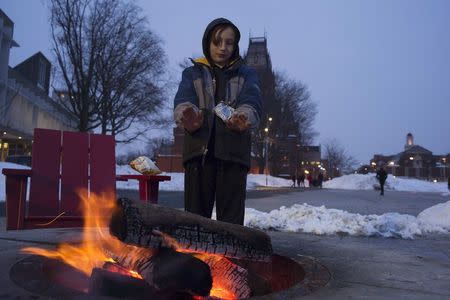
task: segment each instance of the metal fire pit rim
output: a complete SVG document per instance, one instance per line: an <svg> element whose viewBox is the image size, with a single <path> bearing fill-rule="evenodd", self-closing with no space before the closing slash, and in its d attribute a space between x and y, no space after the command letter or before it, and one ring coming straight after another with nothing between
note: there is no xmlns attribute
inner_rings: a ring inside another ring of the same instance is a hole
<svg viewBox="0 0 450 300"><path fill-rule="evenodd" d="M304 255L297 254L296 256L279 254L274 252L272 256L277 256L286 259L290 259L302 267L305 272L304 279L285 289L273 292L268 294L256 296L249 298L253 300L274 299L291 299L293 295L297 296L305 296L310 294L327 285L332 280L332 274L329 269L322 264L319 260L313 257ZM22 263L31 263L34 259L34 263L40 264L39 268L42 274L44 273L42 265L43 266L46 261L58 261L60 260L44 257L39 255L31 254L16 261L9 270L9 277L17 286L26 290L31 293L46 296L54 297L54 294L64 290L72 296L77 296L83 298L83 293L62 285L58 286L53 282L50 282L47 275L40 276L48 280L43 284L49 286L53 289L48 294L47 291L33 289L26 285L22 282L18 282L14 275L14 270ZM317 272L312 272L314 268ZM109 299L117 299L115 298L109 297ZM86 297L90 296L84 293Z"/></svg>
<svg viewBox="0 0 450 300"><path fill-rule="evenodd" d="M301 297L309 295L315 292L319 289L329 284L333 277L331 271L316 258L311 256L296 254L295 256L289 255L282 255L274 252L274 255L293 260L302 267L305 272L304 279L290 287L282 290L273 292L269 294L251 297L249 300L282 299L292 299L292 296ZM314 268L320 268L320 272L313 273L311 269ZM318 278L319 273L320 274L324 275L323 278ZM306 266L310 263L308 268Z"/></svg>

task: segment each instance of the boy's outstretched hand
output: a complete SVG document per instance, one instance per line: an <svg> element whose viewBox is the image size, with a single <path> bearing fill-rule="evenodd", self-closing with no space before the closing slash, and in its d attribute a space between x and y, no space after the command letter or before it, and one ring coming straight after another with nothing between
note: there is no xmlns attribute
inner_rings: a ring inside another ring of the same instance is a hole
<svg viewBox="0 0 450 300"><path fill-rule="evenodd" d="M233 130L238 131L243 131L249 128L250 127L250 123L249 122L246 114L241 112L234 112L231 117L226 123L227 127Z"/></svg>
<svg viewBox="0 0 450 300"><path fill-rule="evenodd" d="M198 129L202 126L203 122L203 115L202 111L195 109L191 106L185 108L182 112L181 123L182 121L183 126L187 131L192 132L196 131Z"/></svg>

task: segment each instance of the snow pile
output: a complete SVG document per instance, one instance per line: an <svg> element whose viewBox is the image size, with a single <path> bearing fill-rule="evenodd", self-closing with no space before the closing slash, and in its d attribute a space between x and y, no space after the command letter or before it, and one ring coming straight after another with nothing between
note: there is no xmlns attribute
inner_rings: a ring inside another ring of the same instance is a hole
<svg viewBox="0 0 450 300"><path fill-rule="evenodd" d="M296 204L289 208L283 207L267 213L250 208L246 208L245 219L245 225L265 230L273 230L293 232L301 232L317 234L333 234L363 236L375 236L409 238L430 233L450 233L450 200L448 202L436 205L421 212L417 218L411 215L392 213L387 213L380 215L364 215L352 213L337 209L328 209L324 206L317 207L306 204Z"/></svg>
<svg viewBox="0 0 450 300"><path fill-rule="evenodd" d="M261 174L248 174L247 179L247 190L252 189L263 186L266 186L266 176ZM282 178L270 176L267 176L267 186L272 187L289 187L292 185L292 181Z"/></svg>
<svg viewBox="0 0 450 300"><path fill-rule="evenodd" d="M424 229L428 232L446 232L450 231L450 201L446 202L435 205L426 209L419 214L417 218L422 223L428 225Z"/></svg>
<svg viewBox="0 0 450 300"><path fill-rule="evenodd" d="M338 189L361 190L374 190L374 185L378 183L378 181L374 175L369 174L365 175L361 174L352 174L350 175L346 175L339 177L333 179L328 181L323 182L323 188ZM390 175L388 178L389 179Z"/></svg>
<svg viewBox="0 0 450 300"><path fill-rule="evenodd" d="M387 190L419 192L436 192L446 194L448 191L447 183L439 182L436 183L418 179L397 177L390 175L389 174L384 188ZM323 188L338 189L361 190L373 190L375 186L379 184L374 174L352 174L350 175L346 175L332 179L323 183Z"/></svg>

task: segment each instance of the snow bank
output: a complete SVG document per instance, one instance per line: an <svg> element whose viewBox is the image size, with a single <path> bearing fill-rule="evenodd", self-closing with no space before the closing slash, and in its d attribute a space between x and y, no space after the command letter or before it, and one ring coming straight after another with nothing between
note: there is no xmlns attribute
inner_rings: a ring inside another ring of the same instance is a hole
<svg viewBox="0 0 450 300"><path fill-rule="evenodd" d="M250 208L246 208L245 217L245 225L251 227L267 230L273 230L293 232L301 232L317 234L336 234L362 236L372 236L395 237L406 238L411 239L417 236L433 233L450 233L450 201L426 209L419 214L417 218L411 215L392 213L387 213L380 215L364 215L351 213L337 209L328 209L324 206L317 207L306 204L296 204L289 208L283 207L267 213Z"/></svg>
<svg viewBox="0 0 450 300"><path fill-rule="evenodd" d="M418 192L434 192L446 194L448 193L447 183L439 182L436 183L418 179L397 177L390 175L389 174L385 186L385 190ZM375 185L379 184L374 174L369 174L365 175L361 174L351 174L342 176L323 183L323 188L337 189L360 190L373 190Z"/></svg>

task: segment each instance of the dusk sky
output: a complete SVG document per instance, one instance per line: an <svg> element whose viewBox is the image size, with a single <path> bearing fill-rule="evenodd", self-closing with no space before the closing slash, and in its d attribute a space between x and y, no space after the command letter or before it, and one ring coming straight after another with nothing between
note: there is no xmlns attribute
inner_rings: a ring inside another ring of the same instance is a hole
<svg viewBox="0 0 450 300"><path fill-rule="evenodd" d="M176 65L187 57L201 55L201 39L205 26L215 17L226 17L235 23L241 31L241 54L248 48L248 36L266 36L274 70L285 72L290 77L302 81L309 87L313 100L318 103L318 113L314 127L319 134L314 143L321 144L335 137L360 162L367 163L374 154L394 154L403 150L406 133L411 132L414 136L415 142L436 154L450 153L450 0L437 0L309 1L210 1L142 1L136 1L150 21L150 27L161 37L168 58L170 72L177 77L181 71ZM0 7L15 23L14 39L21 47L11 49L10 65L13 66L40 50L52 61L50 31L46 2L42 0L1 0Z"/></svg>

